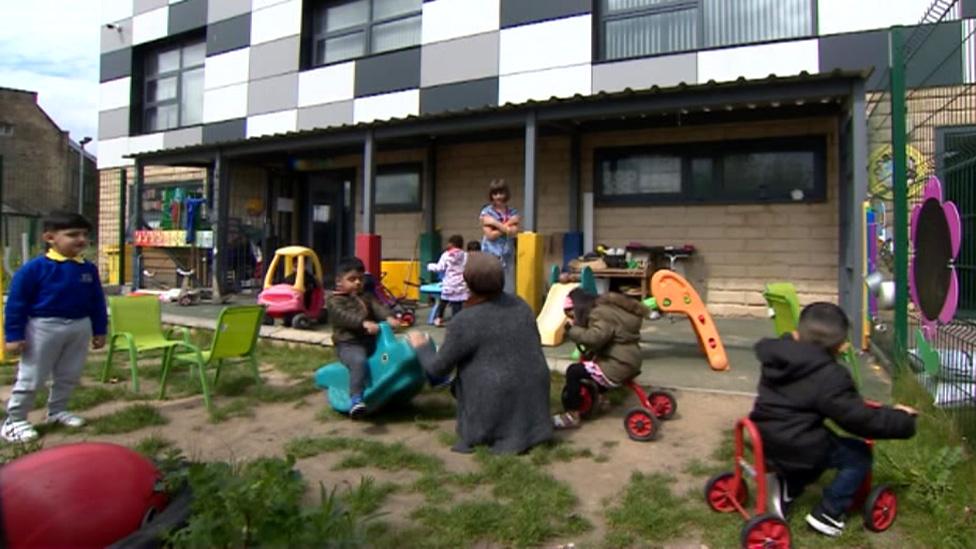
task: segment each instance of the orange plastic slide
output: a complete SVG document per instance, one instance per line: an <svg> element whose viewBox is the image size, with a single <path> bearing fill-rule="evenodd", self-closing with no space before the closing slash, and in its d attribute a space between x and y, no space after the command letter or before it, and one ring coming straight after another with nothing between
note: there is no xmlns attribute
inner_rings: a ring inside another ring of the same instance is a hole
<svg viewBox="0 0 976 549"><path fill-rule="evenodd" d="M698 337L701 348L713 370L722 371L729 369L728 358L716 326L705 305L692 285L685 278L672 271L664 269L655 272L651 279L651 290L660 311L670 313L681 313L687 315Z"/></svg>

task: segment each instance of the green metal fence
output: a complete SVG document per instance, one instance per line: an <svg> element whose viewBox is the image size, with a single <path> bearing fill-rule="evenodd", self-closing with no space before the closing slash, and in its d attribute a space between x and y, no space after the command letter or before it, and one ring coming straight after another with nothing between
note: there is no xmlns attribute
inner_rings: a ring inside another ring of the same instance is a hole
<svg viewBox="0 0 976 549"><path fill-rule="evenodd" d="M871 206L878 220L879 269L897 283L894 311L877 311L873 323L872 343L897 367L913 373L932 395L936 405L951 411L965 433L976 436L976 84L973 63L976 44L974 20L963 19L960 0L938 0L932 3L916 27L890 29L890 64L882 79L888 88L869 96L869 144L871 151ZM944 199L955 203L961 215L963 237L960 252L953 263L959 279L959 307L951 321L940 323L923 342L920 311L910 298L910 265L915 252L909 239L911 210L921 202L924 185L932 175L940 179ZM933 357L927 368L923 356Z"/></svg>

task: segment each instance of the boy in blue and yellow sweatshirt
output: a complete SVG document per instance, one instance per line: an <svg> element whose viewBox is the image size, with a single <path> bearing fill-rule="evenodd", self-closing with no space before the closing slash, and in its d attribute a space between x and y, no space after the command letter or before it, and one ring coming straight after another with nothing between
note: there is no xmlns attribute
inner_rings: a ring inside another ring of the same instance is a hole
<svg viewBox="0 0 976 549"><path fill-rule="evenodd" d="M54 377L48 404L47 422L75 428L83 426L85 421L67 410L68 399L79 380L86 362L89 340L95 349L104 347L107 322L106 306L97 268L80 255L87 246L91 223L81 215L68 212L52 212L43 222L43 238L50 248L45 255L30 260L17 271L10 287L5 310L4 327L7 351L20 355L16 381L7 406L7 417L0 429L0 438L13 443L29 442L37 438L37 432L26 418L32 407L37 389L45 384L49 376Z"/></svg>

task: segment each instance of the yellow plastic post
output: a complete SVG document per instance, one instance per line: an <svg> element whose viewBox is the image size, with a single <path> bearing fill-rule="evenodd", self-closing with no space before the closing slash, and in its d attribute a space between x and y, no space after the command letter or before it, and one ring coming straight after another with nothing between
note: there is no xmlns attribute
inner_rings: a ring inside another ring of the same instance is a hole
<svg viewBox="0 0 976 549"><path fill-rule="evenodd" d="M516 293L528 303L537 316L542 309L544 273L543 265L544 255L544 240L541 234L530 232L523 232L518 234L516 268Z"/></svg>

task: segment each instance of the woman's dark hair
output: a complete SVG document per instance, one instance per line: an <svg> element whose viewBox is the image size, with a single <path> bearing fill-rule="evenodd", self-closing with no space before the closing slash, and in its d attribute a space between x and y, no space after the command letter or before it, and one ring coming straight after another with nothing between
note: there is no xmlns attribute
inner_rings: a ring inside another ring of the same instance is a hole
<svg viewBox="0 0 976 549"><path fill-rule="evenodd" d="M491 181L489 185L488 195L488 199L490 202L493 198L493 195L497 193L503 193L506 201L510 199L510 191L508 186L504 179L496 179Z"/></svg>
<svg viewBox="0 0 976 549"><path fill-rule="evenodd" d="M466 251L471 252L481 252L481 246L480 242L476 240L472 240L467 243L466 247Z"/></svg>
<svg viewBox="0 0 976 549"><path fill-rule="evenodd" d="M90 221L82 215L74 212L62 211L52 211L43 219L43 232L50 232L74 229L83 229L91 232L93 227Z"/></svg>
<svg viewBox="0 0 976 549"><path fill-rule="evenodd" d="M456 248L460 249L464 247L464 240L462 236L458 234L456 234L449 237L448 243Z"/></svg>
<svg viewBox="0 0 976 549"><path fill-rule="evenodd" d="M581 288L577 287L570 291L568 297L572 300L573 306L574 324L581 326L587 326L590 314L595 305L597 296L588 293Z"/></svg>

